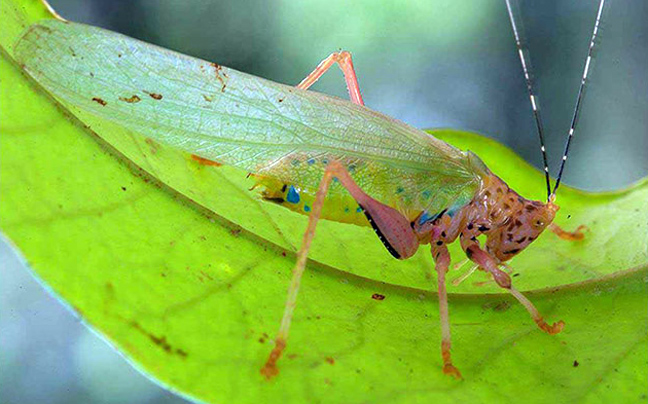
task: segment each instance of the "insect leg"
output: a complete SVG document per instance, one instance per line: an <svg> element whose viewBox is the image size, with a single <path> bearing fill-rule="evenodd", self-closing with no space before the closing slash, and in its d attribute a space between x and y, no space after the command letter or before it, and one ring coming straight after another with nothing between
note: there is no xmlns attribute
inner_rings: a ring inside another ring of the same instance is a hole
<svg viewBox="0 0 648 404"><path fill-rule="evenodd" d="M278 370L276 364L280 358L285 348L291 322L303 273L305 269L307 255L313 238L315 234L316 226L320 216L324 200L334 173L334 169L335 165L331 164L326 170L319 186L308 222L307 228L304 234L301 247L297 255L297 260L293 272L291 283L288 290L288 294L279 331L275 340L275 346L271 352L267 361L261 370L261 374L270 379L278 374Z"/></svg>
<svg viewBox="0 0 648 404"><path fill-rule="evenodd" d="M587 230L587 226L583 225L578 226L578 227L575 231L571 232L565 230L553 223L549 224L549 229L554 233L561 238L565 240L572 241L577 241L582 240L586 237L582 230Z"/></svg>
<svg viewBox="0 0 648 404"><path fill-rule="evenodd" d="M325 59L303 80L296 86L298 88L306 90L316 82L334 63L338 64L344 75L347 87L351 101L360 105L364 105L353 64L351 54L347 51L342 51L338 52L334 52Z"/></svg>
<svg viewBox="0 0 648 404"><path fill-rule="evenodd" d="M442 335L441 350L443 362L443 372L458 379L462 378L461 374L457 368L452 364L451 355L451 337L449 321L447 294L445 283L445 276L447 272L450 261L450 256L446 245L436 246L435 244L432 248L432 254L434 258L437 274L439 307Z"/></svg>
<svg viewBox="0 0 648 404"><path fill-rule="evenodd" d="M261 372L268 380L278 374L277 363L285 348L302 276L305 268L308 253L322 209L326 194L333 178L337 179L363 208L375 228L384 231L379 236L385 245L389 245L393 250L392 254L398 254L400 258L406 258L414 254L418 245L418 240L410 226L409 221L396 210L372 199L358 187L344 167L337 162L331 161L327 167L316 194L300 250L297 255L297 261L294 268L291 282L279 331L275 340L275 346L271 352Z"/></svg>
<svg viewBox="0 0 648 404"><path fill-rule="evenodd" d="M511 278L506 272L499 269L495 260L485 251L480 248L479 243L474 237L461 233L460 240L462 248L470 259L481 267L491 273L498 285L511 293L527 310L540 329L550 334L557 334L563 329L564 323L562 320L552 325L547 324L542 316L530 300L512 286Z"/></svg>

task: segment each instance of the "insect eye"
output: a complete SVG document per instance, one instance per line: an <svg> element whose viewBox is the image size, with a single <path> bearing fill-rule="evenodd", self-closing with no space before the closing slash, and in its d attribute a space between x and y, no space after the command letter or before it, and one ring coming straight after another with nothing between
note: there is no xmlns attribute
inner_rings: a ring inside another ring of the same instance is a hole
<svg viewBox="0 0 648 404"><path fill-rule="evenodd" d="M536 220L536 223L535 221L536 226L540 227L544 225L544 222L540 220Z"/></svg>

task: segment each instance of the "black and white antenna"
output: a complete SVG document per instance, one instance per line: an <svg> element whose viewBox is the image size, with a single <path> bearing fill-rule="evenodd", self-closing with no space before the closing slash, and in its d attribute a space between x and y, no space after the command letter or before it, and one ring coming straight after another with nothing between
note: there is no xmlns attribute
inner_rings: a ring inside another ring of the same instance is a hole
<svg viewBox="0 0 648 404"><path fill-rule="evenodd" d="M549 198L555 197L556 191L560 183L564 169L573 135L577 124L583 96L583 92L587 81L594 48L599 31L599 27L602 14L604 8L605 0L600 0L593 31L589 45L587 57L578 93L573 115L564 150L560 167L554 188Z"/></svg>
<svg viewBox="0 0 648 404"><path fill-rule="evenodd" d="M516 22L513 9L511 4L511 0L506 0L506 4L510 21L514 35L517 49L525 79L528 93L532 108L533 113L540 142L540 148L543 160L547 192L548 200L551 194L549 171L544 138L544 132L539 110L538 98L534 90L533 86L530 63L526 54Z"/></svg>

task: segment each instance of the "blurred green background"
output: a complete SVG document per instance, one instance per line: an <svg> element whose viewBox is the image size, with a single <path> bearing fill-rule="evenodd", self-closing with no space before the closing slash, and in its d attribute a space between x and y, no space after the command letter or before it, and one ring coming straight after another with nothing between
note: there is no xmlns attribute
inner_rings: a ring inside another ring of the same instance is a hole
<svg viewBox="0 0 648 404"><path fill-rule="evenodd" d="M111 29L159 45L283 83L296 84L333 50L351 50L366 105L421 128L445 127L472 130L504 142L537 167L541 161L533 120L503 0L432 0L398 1L355 0L299 1L291 0L181 1L52 0L52 4L65 18ZM161 403L184 402L146 379L42 289L22 267L22 261L5 241L0 240L0 403ZM648 174L648 24L648 4L639 0L611 1L604 16L602 34L565 178L567 184L590 190L607 190L624 186ZM556 171L571 116L598 1L545 0L541 2L521 1L519 13L530 53L546 129L547 145L552 172ZM341 72L332 69L313 89L346 98Z"/></svg>

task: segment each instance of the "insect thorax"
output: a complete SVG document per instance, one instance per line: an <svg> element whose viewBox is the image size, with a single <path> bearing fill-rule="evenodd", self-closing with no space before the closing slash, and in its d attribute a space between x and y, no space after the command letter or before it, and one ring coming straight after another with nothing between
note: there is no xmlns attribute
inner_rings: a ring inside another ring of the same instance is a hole
<svg viewBox="0 0 648 404"><path fill-rule="evenodd" d="M501 262L508 260L521 251L539 236L553 220L558 207L552 202L546 203L525 199L513 190L502 180L490 172L483 177L482 185L473 200L454 214L444 212L433 220L422 225L414 222L413 226L422 243L450 243L462 235L469 238L474 238L481 234L487 235L486 249L491 255Z"/></svg>

